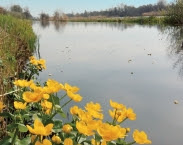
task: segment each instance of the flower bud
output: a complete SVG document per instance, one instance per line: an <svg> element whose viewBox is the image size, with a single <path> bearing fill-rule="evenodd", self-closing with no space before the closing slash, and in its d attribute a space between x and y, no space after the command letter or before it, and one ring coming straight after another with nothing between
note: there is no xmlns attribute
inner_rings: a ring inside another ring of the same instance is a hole
<svg viewBox="0 0 183 145"><path fill-rule="evenodd" d="M52 141L57 144L60 144L61 142L61 140L59 136L55 136L55 134L52 138Z"/></svg>
<svg viewBox="0 0 183 145"><path fill-rule="evenodd" d="M62 129L64 131L62 132L69 133L72 131L72 127L68 124L65 124Z"/></svg>

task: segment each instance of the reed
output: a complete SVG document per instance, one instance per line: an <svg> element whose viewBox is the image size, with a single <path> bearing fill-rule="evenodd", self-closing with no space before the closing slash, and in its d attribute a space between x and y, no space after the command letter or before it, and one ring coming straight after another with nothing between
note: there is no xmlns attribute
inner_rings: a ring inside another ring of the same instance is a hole
<svg viewBox="0 0 183 145"><path fill-rule="evenodd" d="M26 60L32 53L35 49L36 36L32 30L31 21L20 19L18 19L12 16L6 15L0 15L0 85L4 87L0 87L0 94L7 92L7 88L10 88L10 83L12 78L18 74L21 70L26 62Z"/></svg>

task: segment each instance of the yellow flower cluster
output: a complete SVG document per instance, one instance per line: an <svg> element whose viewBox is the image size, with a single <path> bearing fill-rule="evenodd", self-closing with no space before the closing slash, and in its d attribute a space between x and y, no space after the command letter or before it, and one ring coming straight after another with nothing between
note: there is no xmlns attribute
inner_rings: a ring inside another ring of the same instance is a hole
<svg viewBox="0 0 183 145"><path fill-rule="evenodd" d="M47 83L46 81L46 86L42 87L36 85L32 80L28 81L24 80L17 80L13 83L16 85L22 87L28 87L32 90L31 91L27 91L23 93L23 100L28 103L33 102L39 102L42 98L45 99L49 99L49 94L56 93L60 91L61 90L65 90L69 98L76 102L80 102L82 99L82 98L79 94L75 94L79 91L79 88L75 86L73 86L73 87L66 83L64 85L54 80L48 79Z"/></svg>
<svg viewBox="0 0 183 145"><path fill-rule="evenodd" d="M114 101L110 100L110 104L113 109L114 107L114 110L109 110L109 112L110 116L115 120L113 121L122 122L126 119L127 119L127 118L131 120L135 120L136 118L136 114L134 113L132 108L128 108L127 110L126 106L125 106L122 104L116 103L118 102L112 102Z"/></svg>
<svg viewBox="0 0 183 145"><path fill-rule="evenodd" d="M99 143L105 144L110 141L116 140L120 138L124 138L130 130L130 128L124 128L119 125L117 125L113 122L114 124L105 123L102 121L103 117L103 115L101 112L101 108L100 104L91 102L85 105L85 110L83 110L77 106L74 106L70 108L70 113L73 115L78 117L78 119L76 122L76 127L79 132L87 136L91 136L97 133L101 136L103 141L98 143L94 140L92 140L92 144L96 144L94 143L101 144ZM123 104L120 104L111 100L110 101L110 105L116 110L112 111L109 111L111 116L119 122L123 121L124 119L129 118L130 120L134 120L136 119L136 115L131 108L127 109ZM152 143L147 139L147 135L144 132L140 134L139 134L136 129L133 136L135 141L140 144L147 144Z"/></svg>
<svg viewBox="0 0 183 145"><path fill-rule="evenodd" d="M40 59L38 60L33 56L32 55L29 59L31 64L35 65L38 69L46 69L46 61L44 59Z"/></svg>
<svg viewBox="0 0 183 145"><path fill-rule="evenodd" d="M25 80L16 80L13 84L19 87L23 87L20 92L20 93L15 96L14 107L19 111L14 111L16 117L21 117L20 122L17 122L20 120L15 120L15 123L24 126L23 121L31 122L30 117L34 120L33 125L26 125L27 128L31 135L31 140L32 144L39 145L50 145L54 144L75 145L83 144L83 141L93 145L105 145L113 143L131 145L135 143L142 144L151 144L151 142L144 131L140 131L136 130L133 133L133 137L134 141L130 143L126 143L125 139L130 131L130 128L126 128L120 124L127 119L132 120L136 120L136 115L132 108L128 108L124 105L114 101L110 100L110 105L113 109L109 110L109 114L112 118L111 122L103 122L104 114L103 116L101 105L98 103L90 102L85 105L84 109L74 106L70 108L70 112L72 115L73 119L71 123L66 123L63 125L61 120L55 120L54 118L57 114L64 115L62 108L66 105L71 101L79 102L83 99L79 93L78 95L79 88L75 86L72 86L67 83L63 84L51 79L48 79L43 86L37 84L32 80L29 81ZM37 70L42 71L41 70L46 68L44 59L36 60L34 56L30 57L30 63L34 65L27 65L31 68L28 77L30 80L34 74L34 70L37 75ZM57 93L62 90L66 93L60 99ZM0 113L5 106L0 100ZM16 130L14 136L15 140L19 138ZM63 98L66 96L70 97L66 103ZM25 114L29 114L30 118L26 116ZM92 135L95 139L90 139ZM60 103L64 103L60 107ZM23 96L20 99L20 94ZM26 136L30 138L30 135ZM31 71L32 68L33 73ZM15 142L11 143L14 144Z"/></svg>

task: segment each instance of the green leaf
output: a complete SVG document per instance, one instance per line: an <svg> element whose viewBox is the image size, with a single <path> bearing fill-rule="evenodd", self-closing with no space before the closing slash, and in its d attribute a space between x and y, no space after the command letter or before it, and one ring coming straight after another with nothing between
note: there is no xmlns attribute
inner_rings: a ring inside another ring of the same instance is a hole
<svg viewBox="0 0 183 145"><path fill-rule="evenodd" d="M53 96L53 100L55 104L56 105L60 105L60 101L58 97L57 96Z"/></svg>
<svg viewBox="0 0 183 145"><path fill-rule="evenodd" d="M28 131L27 127L23 124L17 123L18 124L18 128L20 132L27 132Z"/></svg>
<svg viewBox="0 0 183 145"><path fill-rule="evenodd" d="M4 139L0 141L0 145L10 145L11 143L12 138L9 136L4 137L6 138L2 138Z"/></svg>
<svg viewBox="0 0 183 145"><path fill-rule="evenodd" d="M66 114L63 112L61 108L59 108L56 110L59 115L64 118L66 118Z"/></svg>
<svg viewBox="0 0 183 145"><path fill-rule="evenodd" d="M115 142L112 141L107 144L109 145L116 145Z"/></svg>
<svg viewBox="0 0 183 145"><path fill-rule="evenodd" d="M63 125L62 121L60 120L54 120L54 129L61 129Z"/></svg>
<svg viewBox="0 0 183 145"><path fill-rule="evenodd" d="M90 144L91 144L91 140L85 140L80 143L84 145L85 143Z"/></svg>
<svg viewBox="0 0 183 145"><path fill-rule="evenodd" d="M7 128L9 131L14 129L17 128L17 124L13 123L11 125L10 123L7 127Z"/></svg>
<svg viewBox="0 0 183 145"><path fill-rule="evenodd" d="M95 134L95 140L97 141L99 141L103 138L97 134Z"/></svg>
<svg viewBox="0 0 183 145"><path fill-rule="evenodd" d="M2 112L4 113L0 113L0 116L5 117L5 118L8 117L12 119L14 119L14 115L8 112Z"/></svg>
<svg viewBox="0 0 183 145"><path fill-rule="evenodd" d="M25 138L22 140L17 139L15 143L15 145L29 145L31 143L31 139L32 138L29 137Z"/></svg>

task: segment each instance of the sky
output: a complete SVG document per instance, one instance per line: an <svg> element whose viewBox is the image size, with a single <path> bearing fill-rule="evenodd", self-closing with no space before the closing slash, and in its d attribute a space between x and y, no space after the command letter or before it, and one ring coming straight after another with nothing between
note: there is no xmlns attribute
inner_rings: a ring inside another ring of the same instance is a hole
<svg viewBox="0 0 183 145"><path fill-rule="evenodd" d="M47 14L52 15L56 9L65 13L75 13L79 12L80 13L86 11L84 10L90 11L94 11L94 10L98 11L103 10L117 6L121 4L122 3L128 5L138 6L148 4L153 4L157 3L158 0L0 0L0 6L2 6L6 8L10 8L12 5L16 4L20 5L23 8L28 7L32 15L37 17L42 12L49 13ZM172 2L174 0L165 0L168 2Z"/></svg>

